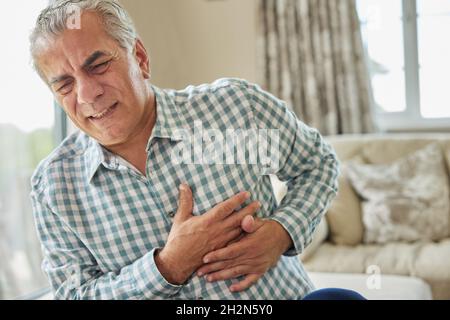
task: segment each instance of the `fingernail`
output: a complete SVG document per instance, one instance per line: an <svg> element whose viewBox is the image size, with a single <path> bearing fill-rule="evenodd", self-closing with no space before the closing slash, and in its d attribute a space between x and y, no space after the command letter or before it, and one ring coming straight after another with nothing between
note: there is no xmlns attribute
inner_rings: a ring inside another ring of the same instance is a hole
<svg viewBox="0 0 450 320"><path fill-rule="evenodd" d="M204 258L203 261L205 263L209 263L210 259L209 261L209 258Z"/></svg>
<svg viewBox="0 0 450 320"><path fill-rule="evenodd" d="M245 192L245 199L249 199L251 195L249 192Z"/></svg>
<svg viewBox="0 0 450 320"><path fill-rule="evenodd" d="M256 202L256 207L259 209L261 207L261 203L259 202L260 201Z"/></svg>
<svg viewBox="0 0 450 320"><path fill-rule="evenodd" d="M186 185L182 183L181 185L180 183L179 189L182 191L186 191L187 190L187 186Z"/></svg>
<svg viewBox="0 0 450 320"><path fill-rule="evenodd" d="M212 277L210 276L208 276L207 279L208 282L211 282L212 281Z"/></svg>
<svg viewBox="0 0 450 320"><path fill-rule="evenodd" d="M203 272L198 272L197 275L199 277L203 276Z"/></svg>
<svg viewBox="0 0 450 320"><path fill-rule="evenodd" d="M230 287L229 289L232 293L233 291L234 293L235 289L234 287Z"/></svg>

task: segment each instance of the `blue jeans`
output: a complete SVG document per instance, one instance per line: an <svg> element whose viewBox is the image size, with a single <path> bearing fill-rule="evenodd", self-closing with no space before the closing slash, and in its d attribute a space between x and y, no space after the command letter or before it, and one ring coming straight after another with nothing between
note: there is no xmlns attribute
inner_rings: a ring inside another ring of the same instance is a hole
<svg viewBox="0 0 450 320"><path fill-rule="evenodd" d="M302 300L367 300L363 296L356 292L351 290L335 288L325 288L327 289L322 289L314 291L304 297Z"/></svg>

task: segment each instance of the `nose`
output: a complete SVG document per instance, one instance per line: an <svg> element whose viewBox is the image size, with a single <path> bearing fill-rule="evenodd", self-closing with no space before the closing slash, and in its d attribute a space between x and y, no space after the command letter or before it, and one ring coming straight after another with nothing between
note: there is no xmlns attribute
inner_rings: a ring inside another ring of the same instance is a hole
<svg viewBox="0 0 450 320"><path fill-rule="evenodd" d="M82 75L77 81L77 101L79 105L87 104L92 105L96 102L97 98L103 95L104 91L103 87L98 80L95 79L95 77L91 77L87 75Z"/></svg>

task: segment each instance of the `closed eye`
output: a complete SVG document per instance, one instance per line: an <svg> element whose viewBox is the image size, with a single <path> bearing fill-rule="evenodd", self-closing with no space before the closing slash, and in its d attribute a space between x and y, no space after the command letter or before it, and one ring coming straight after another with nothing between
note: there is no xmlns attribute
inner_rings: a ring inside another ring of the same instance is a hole
<svg viewBox="0 0 450 320"><path fill-rule="evenodd" d="M58 93L62 95L67 95L72 90L73 82L74 81L69 81L64 84L58 89L57 90Z"/></svg>
<svg viewBox="0 0 450 320"><path fill-rule="evenodd" d="M93 66L89 69L91 73L97 74L101 74L107 71L108 68L112 60L108 60L108 61L98 64L94 66Z"/></svg>

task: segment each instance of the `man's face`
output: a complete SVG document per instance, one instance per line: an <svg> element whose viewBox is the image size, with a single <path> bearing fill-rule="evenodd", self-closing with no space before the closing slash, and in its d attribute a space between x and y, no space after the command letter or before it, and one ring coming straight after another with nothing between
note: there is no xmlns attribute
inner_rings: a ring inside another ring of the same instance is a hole
<svg viewBox="0 0 450 320"><path fill-rule="evenodd" d="M151 112L149 105L149 89L145 80L149 75L148 57L142 44L139 40L135 47L135 51L131 54L124 49L104 31L100 18L92 12L84 12L81 19L81 29L66 30L52 42L46 42L46 47L39 52L37 62L53 92L56 99L76 126L106 147L120 145L126 142L146 124L147 115Z"/></svg>

